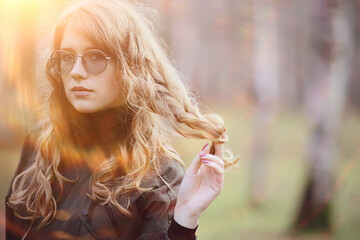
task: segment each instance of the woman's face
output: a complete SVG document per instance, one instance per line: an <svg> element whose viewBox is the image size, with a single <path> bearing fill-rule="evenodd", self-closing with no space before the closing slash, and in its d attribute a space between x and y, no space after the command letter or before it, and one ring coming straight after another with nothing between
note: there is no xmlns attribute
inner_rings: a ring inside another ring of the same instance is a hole
<svg viewBox="0 0 360 240"><path fill-rule="evenodd" d="M106 68L105 71L99 74L91 74L85 69L81 57L77 57L73 59L75 62L72 69L69 73L62 75L62 80L66 96L68 100L78 112L87 113L93 113L102 110L115 107L124 104L124 92L119 91L119 89L124 89L119 81L116 84L116 69L114 59L110 59ZM74 56L83 56L84 53L89 50L97 49L94 45L85 35L68 25L66 26L60 48L70 53Z"/></svg>

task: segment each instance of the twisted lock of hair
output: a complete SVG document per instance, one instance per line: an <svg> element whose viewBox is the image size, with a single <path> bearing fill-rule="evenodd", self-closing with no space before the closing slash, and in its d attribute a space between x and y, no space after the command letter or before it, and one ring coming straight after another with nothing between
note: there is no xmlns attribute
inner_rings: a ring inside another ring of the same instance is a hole
<svg viewBox="0 0 360 240"><path fill-rule="evenodd" d="M146 37L146 30L145 33L134 36L130 32L127 47L128 58L132 60L125 64L124 69L138 69L133 77L134 72L125 72L124 79L128 79L129 89L128 101L130 105L139 108L145 108L152 112L160 115L167 119L175 130L184 137L190 137L204 139L209 139L214 142L219 142L223 143L227 141L227 137L222 138L224 131L224 123L221 117L215 114L209 114L205 115L201 114L195 99L190 97L176 70L170 63L161 46L150 38ZM147 45L147 47L142 46Z"/></svg>

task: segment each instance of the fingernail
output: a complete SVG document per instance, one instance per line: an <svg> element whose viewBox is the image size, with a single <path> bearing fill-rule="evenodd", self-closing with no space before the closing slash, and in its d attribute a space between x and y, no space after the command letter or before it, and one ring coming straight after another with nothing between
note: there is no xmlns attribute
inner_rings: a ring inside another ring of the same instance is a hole
<svg viewBox="0 0 360 240"><path fill-rule="evenodd" d="M207 144L202 148L202 152L209 144L210 143L205 143Z"/></svg>
<svg viewBox="0 0 360 240"><path fill-rule="evenodd" d="M202 153L198 155L201 157L205 157L207 154Z"/></svg>
<svg viewBox="0 0 360 240"><path fill-rule="evenodd" d="M224 127L224 132L226 132L225 128Z"/></svg>
<svg viewBox="0 0 360 240"><path fill-rule="evenodd" d="M209 164L210 162L205 160L201 161L205 164Z"/></svg>

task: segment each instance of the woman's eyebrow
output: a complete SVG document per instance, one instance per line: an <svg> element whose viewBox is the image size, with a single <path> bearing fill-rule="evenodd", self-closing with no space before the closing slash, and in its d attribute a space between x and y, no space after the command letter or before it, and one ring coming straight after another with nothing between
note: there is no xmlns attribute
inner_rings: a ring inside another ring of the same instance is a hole
<svg viewBox="0 0 360 240"><path fill-rule="evenodd" d="M73 48L69 48L65 47L66 48L60 48L60 50L64 50L70 52L76 52ZM84 50L86 51L95 49L99 49L94 46L89 46L91 47L88 47Z"/></svg>

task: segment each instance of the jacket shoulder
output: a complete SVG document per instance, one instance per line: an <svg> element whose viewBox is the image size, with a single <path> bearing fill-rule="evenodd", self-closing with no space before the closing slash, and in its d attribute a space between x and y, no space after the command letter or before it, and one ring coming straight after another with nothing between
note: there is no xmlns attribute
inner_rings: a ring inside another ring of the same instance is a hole
<svg viewBox="0 0 360 240"><path fill-rule="evenodd" d="M34 128L32 130L28 132L23 141L20 157L16 170L11 181L10 188L7 195L11 195L11 187L12 183L17 175L18 175L29 167L33 161L34 156L35 157L37 150L37 141L39 134L39 130Z"/></svg>

